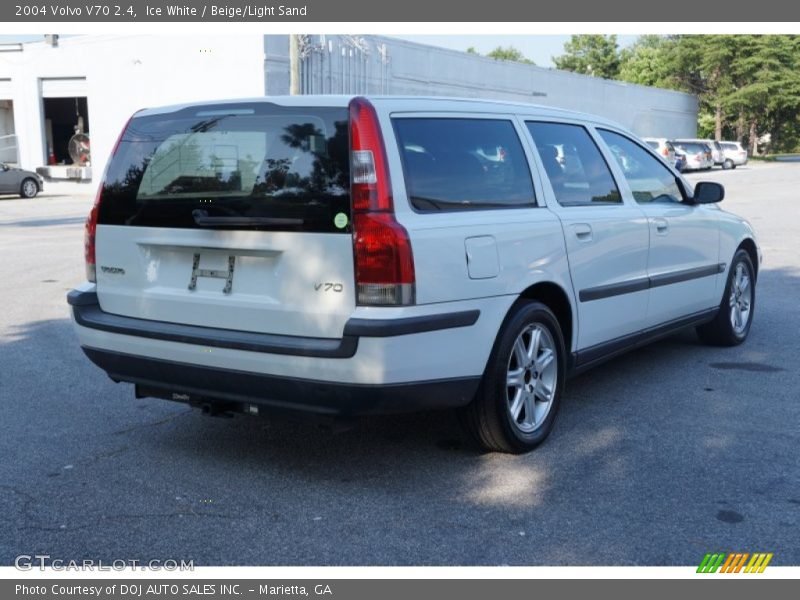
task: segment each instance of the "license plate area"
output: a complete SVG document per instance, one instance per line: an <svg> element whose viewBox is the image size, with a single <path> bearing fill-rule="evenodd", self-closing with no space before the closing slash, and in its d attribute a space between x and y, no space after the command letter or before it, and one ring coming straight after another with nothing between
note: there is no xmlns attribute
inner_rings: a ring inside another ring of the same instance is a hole
<svg viewBox="0 0 800 600"><path fill-rule="evenodd" d="M227 257L227 270L200 268L201 258L201 253L194 253L193 258L191 275L188 287L189 291L195 291L197 287L197 282L198 278L207 278L222 279L226 281L221 293L230 294L232 290L236 259L232 254Z"/></svg>

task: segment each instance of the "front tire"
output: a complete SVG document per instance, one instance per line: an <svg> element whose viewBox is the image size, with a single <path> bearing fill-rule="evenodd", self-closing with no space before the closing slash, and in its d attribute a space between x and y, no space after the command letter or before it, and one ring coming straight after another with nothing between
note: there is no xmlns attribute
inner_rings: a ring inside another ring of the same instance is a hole
<svg viewBox="0 0 800 600"><path fill-rule="evenodd" d="M464 410L463 421L470 434L487 450L511 453L522 453L530 451L544 441L551 431L559 408L566 372L566 353L562 332L556 317L549 308L539 302L525 302L518 305L508 317L496 340L476 397Z"/></svg>
<svg viewBox="0 0 800 600"><path fill-rule="evenodd" d="M710 322L696 328L698 335L702 341L710 345L731 346L741 344L747 338L752 323L755 306L755 271L749 254L744 249L739 249L734 256L729 272L724 294L716 317Z"/></svg>
<svg viewBox="0 0 800 600"><path fill-rule="evenodd" d="M22 183L20 189L20 196L23 198L32 198L36 196L39 191L39 187L35 180L31 178L26 178Z"/></svg>

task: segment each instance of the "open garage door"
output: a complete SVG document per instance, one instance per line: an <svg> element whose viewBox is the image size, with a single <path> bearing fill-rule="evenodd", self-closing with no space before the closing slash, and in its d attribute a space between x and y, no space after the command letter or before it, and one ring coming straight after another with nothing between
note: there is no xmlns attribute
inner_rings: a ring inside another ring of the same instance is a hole
<svg viewBox="0 0 800 600"><path fill-rule="evenodd" d="M44 126L46 142L46 161L49 166L59 165L83 167L90 165L89 122L86 78L45 78L40 80L44 119Z"/></svg>

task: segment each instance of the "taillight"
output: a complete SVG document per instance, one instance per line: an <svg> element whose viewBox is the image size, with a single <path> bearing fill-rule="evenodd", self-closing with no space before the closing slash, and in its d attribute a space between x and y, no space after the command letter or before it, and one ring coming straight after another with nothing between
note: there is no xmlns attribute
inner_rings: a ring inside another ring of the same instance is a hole
<svg viewBox="0 0 800 600"><path fill-rule="evenodd" d="M85 224L84 248L85 252L85 261L86 277L89 282L96 282L96 248L95 243L97 222L100 202L102 197L103 187L102 181L96 195L93 207L91 209Z"/></svg>
<svg viewBox="0 0 800 600"><path fill-rule="evenodd" d="M415 300L415 271L410 240L406 230L395 218L389 173L385 148L375 109L367 99L358 96L349 103L351 159L351 191L353 211L353 237L357 304L362 305L382 306L414 304Z"/></svg>
<svg viewBox="0 0 800 600"><path fill-rule="evenodd" d="M102 178L96 194L94 204L89 214L85 223L84 249L85 259L86 279L91 282L96 282L96 232L99 210L103 195L105 178L108 171L108 166L119 148L122 138L133 116L131 116L126 123L118 137L107 162L105 171Z"/></svg>
<svg viewBox="0 0 800 600"><path fill-rule="evenodd" d="M668 148L665 147L662 151L663 156L667 157L669 156L669 152Z"/></svg>

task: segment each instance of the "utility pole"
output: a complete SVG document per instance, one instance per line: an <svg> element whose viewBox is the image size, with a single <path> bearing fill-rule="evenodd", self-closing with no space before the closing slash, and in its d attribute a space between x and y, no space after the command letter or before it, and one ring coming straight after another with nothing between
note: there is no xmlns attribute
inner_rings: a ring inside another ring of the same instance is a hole
<svg viewBox="0 0 800 600"><path fill-rule="evenodd" d="M289 91L290 95L301 95L300 74L299 40L297 34L290 34L289 37L290 87Z"/></svg>

